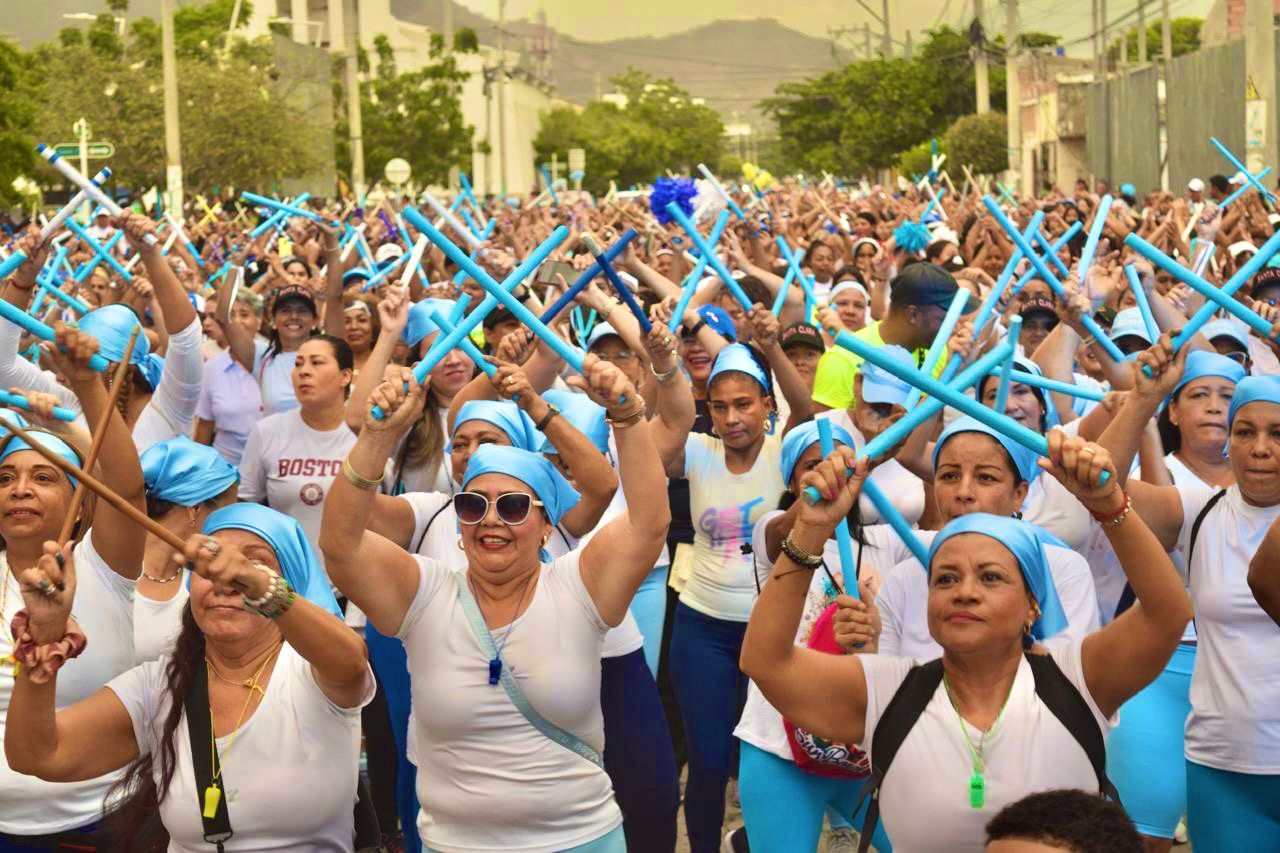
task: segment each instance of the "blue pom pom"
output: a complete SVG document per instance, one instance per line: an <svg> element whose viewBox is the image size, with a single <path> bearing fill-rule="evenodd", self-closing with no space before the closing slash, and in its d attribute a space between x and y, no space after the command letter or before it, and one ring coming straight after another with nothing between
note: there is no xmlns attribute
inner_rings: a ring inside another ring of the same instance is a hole
<svg viewBox="0 0 1280 853"><path fill-rule="evenodd" d="M927 228L919 223L911 220L906 220L896 228L893 233L896 246L909 253L914 253L924 250L930 241L930 234Z"/></svg>
<svg viewBox="0 0 1280 853"><path fill-rule="evenodd" d="M693 214L693 199L697 194L696 184L692 178L676 178L658 177L649 198L651 210L658 221L663 224L669 223L672 218L667 212L667 205L674 200L687 217Z"/></svg>

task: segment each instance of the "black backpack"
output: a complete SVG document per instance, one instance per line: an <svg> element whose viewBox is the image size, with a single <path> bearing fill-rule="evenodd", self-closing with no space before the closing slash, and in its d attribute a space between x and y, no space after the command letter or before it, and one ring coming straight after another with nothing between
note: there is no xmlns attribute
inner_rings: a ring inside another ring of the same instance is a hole
<svg viewBox="0 0 1280 853"><path fill-rule="evenodd" d="M870 793L871 800L861 830L859 853L867 853L879 815L879 793L887 772L897 752L935 694L943 678L942 659L936 659L925 664L913 666L884 710L871 742L871 774L862 797ZM1101 795L1119 803L1119 796L1105 771L1105 744L1102 732L1084 698L1049 656L1027 652L1025 656L1033 673L1036 694L1084 750L1096 774Z"/></svg>

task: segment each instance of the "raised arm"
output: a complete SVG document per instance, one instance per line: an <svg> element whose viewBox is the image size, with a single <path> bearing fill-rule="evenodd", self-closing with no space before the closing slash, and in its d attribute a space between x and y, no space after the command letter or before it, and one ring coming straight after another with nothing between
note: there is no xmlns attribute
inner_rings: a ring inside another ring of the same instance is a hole
<svg viewBox="0 0 1280 853"><path fill-rule="evenodd" d="M753 327L753 341L763 353L775 378L775 392L780 392L790 407L789 418L783 429L782 434L813 417L813 406L808 385L782 350L778 338L780 327L779 320L767 309L756 303L748 316Z"/></svg>
<svg viewBox="0 0 1280 853"><path fill-rule="evenodd" d="M589 355L584 364L584 375L592 398L608 410L619 455L619 471L628 511L610 521L585 545L580 562L581 577L605 623L614 627L621 623L640 583L654 567L666 538L671 516L665 493L666 483L644 413L644 403L629 380L613 365Z"/></svg>
<svg viewBox="0 0 1280 853"><path fill-rule="evenodd" d="M341 262L337 229L327 224L317 224L324 236L325 281L324 296L325 315L324 322L325 333L334 337L345 338L345 321L342 302L343 294L343 266Z"/></svg>
<svg viewBox="0 0 1280 853"><path fill-rule="evenodd" d="M155 233L155 223L147 217L133 212L127 212L113 223L124 231L131 248L140 255L148 277L153 286L156 301L164 315L169 332L175 333L187 328L192 322L199 322L186 290L173 272L166 258L161 254L159 244L153 245L145 241L146 235Z"/></svg>
<svg viewBox="0 0 1280 853"><path fill-rule="evenodd" d="M656 397L650 427L650 437L667 474L678 477L683 471L685 442L696 420L696 406L688 378L681 369L674 338L662 323L655 323L645 342L655 380L652 384Z"/></svg>
<svg viewBox="0 0 1280 853"><path fill-rule="evenodd" d="M348 398L344 415L348 427L358 435L363 426L370 394L383 380L397 342L407 324L409 305L408 295L404 288L392 286L377 306L380 323L380 334Z"/></svg>
<svg viewBox="0 0 1280 853"><path fill-rule="evenodd" d="M1111 544L1138 601L1113 622L1084 639L1082 649L1083 670L1087 686L1101 712L1107 717L1160 674L1177 646L1187 623L1193 615L1190 599L1167 551L1140 516L1129 508L1110 456L1104 448L1055 430L1048 435L1050 460L1041 460L1041 467L1061 482L1096 517ZM1111 473L1107 483L1098 485L1103 471Z"/></svg>

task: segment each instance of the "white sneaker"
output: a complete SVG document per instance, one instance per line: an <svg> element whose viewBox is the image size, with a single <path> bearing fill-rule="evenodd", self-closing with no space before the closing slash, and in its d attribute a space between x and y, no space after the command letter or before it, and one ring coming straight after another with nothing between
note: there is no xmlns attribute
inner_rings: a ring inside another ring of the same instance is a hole
<svg viewBox="0 0 1280 853"><path fill-rule="evenodd" d="M847 828L832 829L827 838L826 853L857 853L859 836L853 829Z"/></svg>
<svg viewBox="0 0 1280 853"><path fill-rule="evenodd" d="M722 853L747 853L748 849L747 836L744 826L740 826L727 832L722 842L721 849Z"/></svg>

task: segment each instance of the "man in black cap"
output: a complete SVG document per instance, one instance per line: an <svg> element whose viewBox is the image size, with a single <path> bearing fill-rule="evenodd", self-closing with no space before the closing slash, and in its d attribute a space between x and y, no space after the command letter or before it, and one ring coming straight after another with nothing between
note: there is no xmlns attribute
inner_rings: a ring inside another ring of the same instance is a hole
<svg viewBox="0 0 1280 853"><path fill-rule="evenodd" d="M950 272L935 264L922 262L909 265L890 282L890 308L886 317L852 334L873 346L897 345L915 353L918 365L923 363L927 350L936 336L950 304L959 288ZM816 411L853 408L855 402L853 383L863 359L838 345L825 352L819 362L814 380L813 397ZM838 317L831 312L823 317L823 325L839 324ZM977 309L977 300L970 297L965 313ZM940 359L935 375L940 375L944 363Z"/></svg>
<svg viewBox="0 0 1280 853"><path fill-rule="evenodd" d="M815 326L807 323L795 323L786 328L780 336L780 345L787 358L795 367L811 391L812 391L819 359L825 351L825 344L819 331Z"/></svg>

